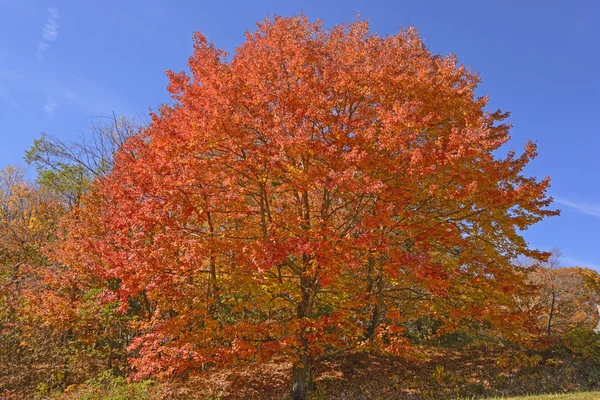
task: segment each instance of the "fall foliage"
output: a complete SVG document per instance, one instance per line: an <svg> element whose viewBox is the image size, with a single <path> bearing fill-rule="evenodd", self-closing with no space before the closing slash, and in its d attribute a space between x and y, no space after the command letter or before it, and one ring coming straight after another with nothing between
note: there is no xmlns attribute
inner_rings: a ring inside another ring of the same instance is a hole
<svg viewBox="0 0 600 400"><path fill-rule="evenodd" d="M547 261L541 264L528 259L520 264L530 265L526 281L535 286L536 290L532 292L525 303L531 313L537 316L539 327L549 337L562 335L570 331L581 329L592 330L598 322L598 310L597 306L600 302L598 287L600 276L596 271L587 268L575 267L561 267L560 262L561 252L557 249L553 249Z"/></svg>
<svg viewBox="0 0 600 400"><path fill-rule="evenodd" d="M527 176L522 171L536 155L536 144L529 142L521 153L503 151L509 138L508 113L486 110L488 98L475 95L479 76L450 56L432 55L413 28L383 38L371 32L364 21L327 28L302 16L262 20L231 56L217 47L197 32L188 72L167 72L172 103L161 106L145 127L113 116L91 142L65 143L44 134L25 155L38 172L37 184L28 183L21 172L10 167L0 175L0 305L0 339L14 348L33 348L24 341L40 324L58 356L45 356L34 362L54 367L44 384L64 389L106 369L124 377L161 379L184 378L202 372L279 362L290 363L291 399L305 399L315 388L313 366L320 361L343 354L369 353L371 357L429 357L438 340L458 335L477 336L493 344L532 345L539 337L564 334L597 323L598 274L588 269L543 267L549 254L528 247L521 232L546 217L557 215L546 192L551 181ZM3 368L25 363L22 358L11 364L3 352ZM528 257L529 265L514 263L518 257Z"/></svg>
<svg viewBox="0 0 600 400"><path fill-rule="evenodd" d="M152 313L129 348L139 355L132 360L137 376L181 373L208 365L221 365L242 360L264 360L279 354L293 359L292 398L304 398L312 388L312 360L329 351L363 347L401 355L412 347L404 334L407 317L433 317L441 322L441 332L451 332L467 322L482 324L515 336L522 325L510 309L511 294L522 290L522 280L511 260L521 255L542 259L543 254L528 248L519 231L556 212L544 208L551 203L545 193L550 181L522 176L522 170L537 152L530 142L520 156L512 152L502 159L493 153L509 140L506 113L484 111L487 99L473 94L479 78L454 58L431 55L413 29L383 38L369 32L365 21L326 29L301 17L262 21L230 58L197 33L189 74L168 72L174 104L163 106L143 132L126 142L116 156L114 168L100 183L72 224L66 248L74 248L80 259L64 258L120 284L106 296L118 298L125 312L134 298L143 297Z"/></svg>
<svg viewBox="0 0 600 400"><path fill-rule="evenodd" d="M116 305L102 298L103 289L111 284L89 272L57 261L55 254L65 252L63 236L66 225L95 176L108 172L112 159L112 154L121 143L136 131L129 128L134 123L113 117L95 124L87 143L65 143L45 135L35 141L24 159L37 167L37 183L29 183L24 169L9 166L0 172L0 343L0 390L32 386L43 391L56 387L65 387L74 382L80 382L106 369L122 373L127 373L126 346L132 334L129 322L132 316L115 312Z"/></svg>
<svg viewBox="0 0 600 400"><path fill-rule="evenodd" d="M35 272L30 269L31 264L41 270L50 263L41 248L52 239L56 220L59 215L50 196L26 180L25 171L17 167L9 166L0 171L0 344L0 376L8 377L8 383L27 381L30 377L29 371L20 371L23 366L46 361L54 356L54 351L43 327L34 327L39 321L31 311L34 309L32 299L27 295L36 284Z"/></svg>

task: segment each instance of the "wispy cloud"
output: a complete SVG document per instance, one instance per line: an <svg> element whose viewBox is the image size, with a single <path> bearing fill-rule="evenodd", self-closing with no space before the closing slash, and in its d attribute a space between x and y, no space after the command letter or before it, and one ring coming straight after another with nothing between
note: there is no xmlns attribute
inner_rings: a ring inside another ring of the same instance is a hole
<svg viewBox="0 0 600 400"><path fill-rule="evenodd" d="M43 61L43 54L49 47L52 42L55 41L58 35L58 22L59 14L58 9L51 7L48 10L49 16L46 24L44 25L42 33L42 39L38 43L38 47L36 57L39 61Z"/></svg>
<svg viewBox="0 0 600 400"><path fill-rule="evenodd" d="M5 100L3 96L9 94L12 99L18 102L18 106L23 106L21 99L36 99L35 101L44 101L48 97L54 99L61 108L67 109L73 106L88 115L97 115L109 113L113 110L120 114L130 114L131 107L124 99L107 90L105 86L96 83L80 76L67 73L68 81L46 78L44 74L36 74L25 67L20 69L16 68L9 68L0 64L0 105ZM44 110L42 105L39 110Z"/></svg>
<svg viewBox="0 0 600 400"><path fill-rule="evenodd" d="M72 91L68 89L64 89L63 92L64 97L76 104L81 105L87 103L87 101L77 94Z"/></svg>
<svg viewBox="0 0 600 400"><path fill-rule="evenodd" d="M18 106L11 96L10 93L9 89L1 85L0 86L0 99L1 101L10 105L13 107L17 108Z"/></svg>
<svg viewBox="0 0 600 400"><path fill-rule="evenodd" d="M589 262L570 257L561 257L561 265L564 266L576 266L593 269L599 271L600 271L600 267L596 264Z"/></svg>
<svg viewBox="0 0 600 400"><path fill-rule="evenodd" d="M594 216L600 216L600 204L594 204L583 202L576 202L566 199L558 197L554 197L554 201L559 204L561 204L586 214Z"/></svg>
<svg viewBox="0 0 600 400"><path fill-rule="evenodd" d="M55 111L58 106L58 105L57 101L53 98L48 96L46 98L46 102L43 108L44 113L46 113L49 117L53 116Z"/></svg>

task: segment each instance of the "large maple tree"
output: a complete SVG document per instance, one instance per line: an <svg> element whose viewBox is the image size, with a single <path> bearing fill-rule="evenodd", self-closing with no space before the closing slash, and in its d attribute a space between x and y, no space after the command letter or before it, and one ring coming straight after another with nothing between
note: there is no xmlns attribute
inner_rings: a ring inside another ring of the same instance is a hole
<svg viewBox="0 0 600 400"><path fill-rule="evenodd" d="M69 235L81 263L118 284L118 288L105 295L119 298L125 310L134 298L143 298L151 314L132 346L137 374L176 373L205 366L284 355L292 361L292 398L303 399L312 388L312 361L324 352L360 347L402 353L411 348L404 332L408 316L430 316L442 322L441 332L454 330L466 320L497 328L507 336L519 336L519 316L510 310L511 295L524 289L521 275L511 261L519 255L543 259L543 254L530 249L519 232L555 212L547 209L549 178L539 181L521 172L537 152L531 142L520 155L512 151L502 158L496 151L509 140L509 126L503 123L507 113L485 111L487 98L474 95L479 77L450 56L432 55L412 28L384 38L369 32L367 23L360 21L327 29L302 17L263 20L231 57L197 33L188 73L168 72L173 101L154 114L150 125L120 148L112 172L101 179L93 198L86 199Z"/></svg>

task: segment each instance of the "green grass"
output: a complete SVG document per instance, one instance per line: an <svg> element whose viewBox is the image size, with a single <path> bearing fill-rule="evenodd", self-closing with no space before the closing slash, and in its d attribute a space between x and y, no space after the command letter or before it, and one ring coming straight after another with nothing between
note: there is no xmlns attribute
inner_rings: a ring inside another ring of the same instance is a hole
<svg viewBox="0 0 600 400"><path fill-rule="evenodd" d="M502 400L600 400L600 392L579 392L581 393L576 393L553 395L545 395L525 396L506 398ZM500 400L500 398L488 399L491 400Z"/></svg>

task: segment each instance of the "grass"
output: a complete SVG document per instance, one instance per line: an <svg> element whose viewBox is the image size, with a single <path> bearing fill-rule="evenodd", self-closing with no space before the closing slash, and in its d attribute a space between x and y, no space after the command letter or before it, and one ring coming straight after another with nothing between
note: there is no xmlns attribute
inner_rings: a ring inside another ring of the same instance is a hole
<svg viewBox="0 0 600 400"><path fill-rule="evenodd" d="M600 400L600 392L580 392L578 393L561 394L549 395L545 395L525 396L506 398L502 400ZM488 400L500 400L500 398L494 398Z"/></svg>

